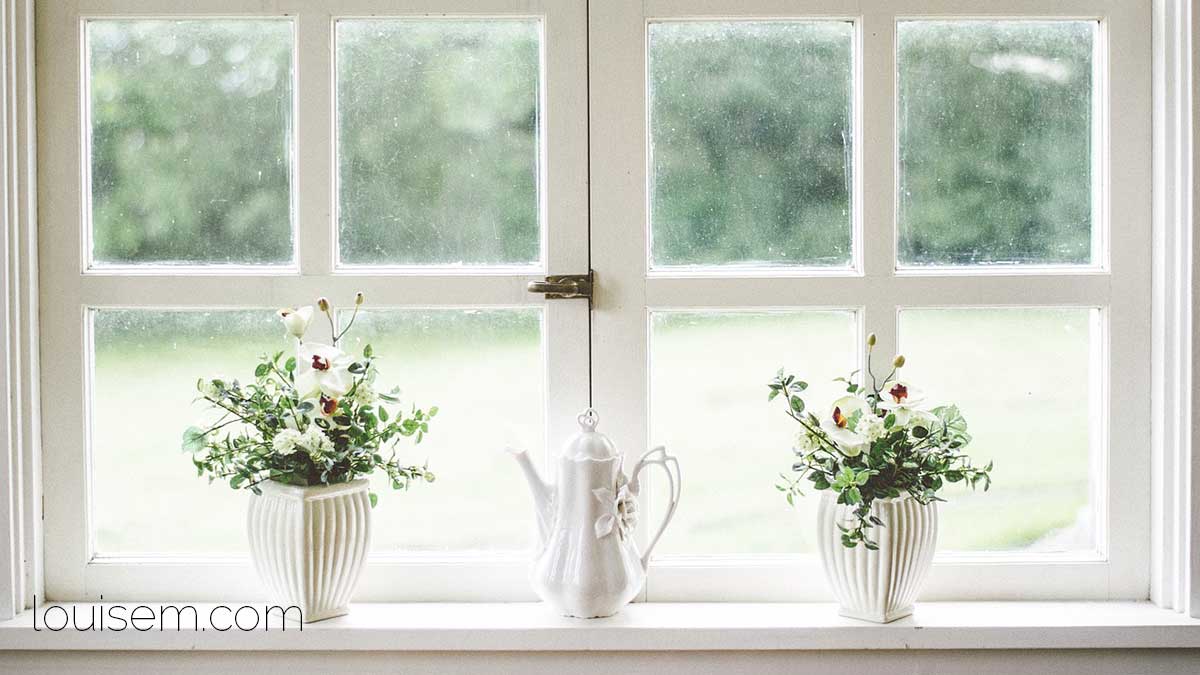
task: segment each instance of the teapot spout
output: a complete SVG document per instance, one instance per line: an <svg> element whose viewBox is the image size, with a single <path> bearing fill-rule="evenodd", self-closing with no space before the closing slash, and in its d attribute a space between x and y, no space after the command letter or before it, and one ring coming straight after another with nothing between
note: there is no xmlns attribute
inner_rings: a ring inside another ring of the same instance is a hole
<svg viewBox="0 0 1200 675"><path fill-rule="evenodd" d="M515 458L529 485L534 502L538 529L539 541L544 543L547 539L553 522L553 487L545 482L541 477L526 451L509 447L505 449Z"/></svg>

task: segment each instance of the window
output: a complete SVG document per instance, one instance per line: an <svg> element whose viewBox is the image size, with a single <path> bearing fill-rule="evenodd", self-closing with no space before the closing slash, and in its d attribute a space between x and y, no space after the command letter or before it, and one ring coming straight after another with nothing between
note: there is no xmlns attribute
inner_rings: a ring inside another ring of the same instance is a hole
<svg viewBox="0 0 1200 675"><path fill-rule="evenodd" d="M781 365L800 373L815 387L864 366L865 355L854 347L873 331L883 354L906 353L909 375L962 407L975 433L971 455L996 461L995 486L987 495L953 494L942 510L939 553L926 598L1145 598L1148 586L1147 471L1149 260L1148 4L1108 2L1033 3L929 2L807 3L801 11L782 3L662 2L593 6L591 34L605 36L604 49L592 55L592 160L593 263L608 294L594 312L593 391L596 406L629 421L616 434L619 447L665 444L679 455L686 478L680 508L654 559L647 587L650 600L804 600L824 597L810 530L817 494L791 510L771 487L790 464L786 448L794 428L765 402L765 384Z"/></svg>
<svg viewBox="0 0 1200 675"><path fill-rule="evenodd" d="M771 485L788 466L792 427L765 402L765 382L784 365L833 394L832 379L863 367L862 337L875 331L881 353L905 352L911 374L938 397L959 403L977 436L971 453L996 460L995 488L985 496L955 493L942 511L941 553L929 586L929 598L1145 598L1148 584L1150 189L1149 5L1103 0L1024 4L1021 13L978 0L783 4L771 0L619 3L464 0L400 7L364 0L281 3L279 11L232 12L223 0L204 0L181 15L169 1L112 2L40 7L38 40L52 44L38 70L47 591L53 598L220 598L252 593L241 495L196 479L177 441L198 411L190 404L196 376L239 372L282 338L273 310L324 295L338 304L364 290L369 303L354 336L388 355L383 375L441 409L435 434L405 453L431 462L438 484L396 495L381 486L371 561L359 593L371 600L528 600L524 579L534 513L504 444L556 453L590 399L610 436L629 456L665 443L684 464L683 504L654 554L645 597L651 600L802 600L823 598L812 538L813 499L790 511ZM590 269L598 275L594 304L527 294L527 281ZM658 521L661 490L642 503L647 528Z"/></svg>

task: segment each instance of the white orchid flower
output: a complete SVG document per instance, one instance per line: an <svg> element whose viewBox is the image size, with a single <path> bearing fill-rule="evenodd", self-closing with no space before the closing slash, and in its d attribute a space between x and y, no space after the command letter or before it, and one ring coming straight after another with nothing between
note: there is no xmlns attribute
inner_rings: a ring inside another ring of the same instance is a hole
<svg viewBox="0 0 1200 675"><path fill-rule="evenodd" d="M319 398L323 395L332 399L340 398L350 390L353 384L353 378L348 369L354 361L338 348L322 344L306 343L297 348L297 366L296 387L298 395L303 399Z"/></svg>
<svg viewBox="0 0 1200 675"><path fill-rule="evenodd" d="M859 411L864 415L870 414L869 408L862 399L852 396L847 396L835 401L831 413L821 421L821 427L827 437L835 443L840 451L847 457L855 457L863 452L869 441L868 437L858 432L850 427L850 416Z"/></svg>
<svg viewBox="0 0 1200 675"><path fill-rule="evenodd" d="M305 306L298 308L285 308L278 311L278 314L288 333L290 335L298 339L302 339L311 321L313 314L313 306Z"/></svg>
<svg viewBox="0 0 1200 675"><path fill-rule="evenodd" d="M894 380L885 383L880 393L880 400L878 407L893 414L896 426L907 426L912 419L914 413L925 410L921 406L925 398L924 392L904 381Z"/></svg>

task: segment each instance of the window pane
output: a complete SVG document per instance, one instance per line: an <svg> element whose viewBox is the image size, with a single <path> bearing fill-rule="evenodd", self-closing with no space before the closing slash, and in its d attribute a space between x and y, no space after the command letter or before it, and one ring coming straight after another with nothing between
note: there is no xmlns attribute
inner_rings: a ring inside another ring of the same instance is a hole
<svg viewBox="0 0 1200 675"><path fill-rule="evenodd" d="M899 104L899 261L908 265L1087 264L1093 262L1093 52L1097 23L1089 21L911 21L898 24Z"/></svg>
<svg viewBox="0 0 1200 675"><path fill-rule="evenodd" d="M528 510L524 485L500 476L514 476L510 458L499 450L506 443L528 448L537 457L544 452L540 310L444 310L372 311L361 315L343 347L358 351L369 340L378 358L381 390L401 385L403 405L440 406L429 436L419 446L403 439L397 447L403 460L421 464L426 458L439 480L398 494L383 480L372 478L380 502L374 511L373 550L381 551L428 549L521 549L528 542L529 519L496 516ZM291 348L273 311L200 311L94 310L95 360L92 430L94 505L93 529L97 550L103 553L244 553L246 494L198 477L187 455L179 451L183 429L205 419L204 406L194 403L196 379L205 376L251 380L258 355ZM323 333L319 323L313 323L315 336Z"/></svg>
<svg viewBox="0 0 1200 675"><path fill-rule="evenodd" d="M848 375L858 364L855 315L850 311L706 312L653 312L651 322L650 384L651 440L679 457L686 477L682 504L655 554L763 554L814 551L816 499L800 500L793 510L774 486L793 463L792 444L797 428L777 401L767 404L767 385L780 367L804 374L815 400L834 400L844 388L831 380Z"/></svg>
<svg viewBox="0 0 1200 675"><path fill-rule="evenodd" d="M272 310L191 312L158 310L108 309L93 311L94 357L91 432L93 510L91 522L96 550L101 553L222 553L246 551L246 496L219 482L212 484L198 477L189 455L180 451L183 429L208 419L203 406L194 402L199 377L233 377L244 383L251 381L259 355L287 348L282 327Z"/></svg>
<svg viewBox="0 0 1200 675"><path fill-rule="evenodd" d="M92 260L97 264L176 263L289 263L293 258L290 185L292 108L292 23L284 20L88 20L87 25Z"/></svg>
<svg viewBox="0 0 1200 675"><path fill-rule="evenodd" d="M401 550L524 550L532 542L528 492L511 459L503 450L505 445L527 449L533 457L544 457L544 371L541 347L541 314L539 308L474 310L444 309L373 310L361 315L351 331L346 349L357 349L369 342L378 358L382 391L399 384L404 405L440 406L426 440L404 452L418 462L427 458L438 479L432 485L415 485L406 493L394 493L382 477L372 480L379 497L371 548L385 553Z"/></svg>
<svg viewBox="0 0 1200 675"><path fill-rule="evenodd" d="M529 265L541 261L539 221L540 27L537 20L399 20L338 20L336 32L340 254L342 263L358 264L441 265Z"/></svg>
<svg viewBox="0 0 1200 675"><path fill-rule="evenodd" d="M848 266L851 259L851 125L853 26L847 22L701 22L652 23L649 28L649 80L651 155L650 178L651 264L655 267L686 265L761 265Z"/></svg>
<svg viewBox="0 0 1200 675"><path fill-rule="evenodd" d="M1057 309L927 309L900 312L901 345L907 358L906 377L921 386L934 404L958 404L974 438L967 451L977 465L995 461L993 488L986 493L952 485L943 493L948 502L940 505L940 551L1067 551L1096 550L1095 506L1091 501L1092 432L1100 416L1099 382L1095 355L1099 348L1098 310L1085 308Z"/></svg>

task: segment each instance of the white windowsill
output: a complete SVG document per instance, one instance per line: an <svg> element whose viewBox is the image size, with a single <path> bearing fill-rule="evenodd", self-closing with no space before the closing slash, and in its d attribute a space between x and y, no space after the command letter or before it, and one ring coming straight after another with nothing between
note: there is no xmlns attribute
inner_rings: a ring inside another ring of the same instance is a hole
<svg viewBox="0 0 1200 675"><path fill-rule="evenodd" d="M831 604L633 604L613 618L586 620L561 618L541 604L355 604L350 615L280 631L276 622L270 632L256 631L176 630L79 632L69 626L60 632L34 631L31 611L0 625L0 650L262 650L497 651L793 650L962 649L1200 648L1200 621L1144 602L966 602L918 604L915 615L885 626L838 617ZM74 605L84 626L96 604ZM214 603L196 604L202 627ZM137 604L157 607L159 603L127 603L129 611ZM262 603L246 603L261 609Z"/></svg>

